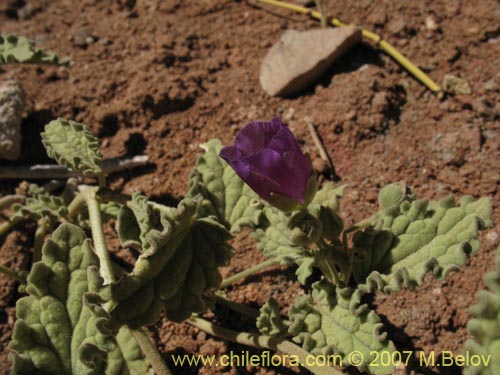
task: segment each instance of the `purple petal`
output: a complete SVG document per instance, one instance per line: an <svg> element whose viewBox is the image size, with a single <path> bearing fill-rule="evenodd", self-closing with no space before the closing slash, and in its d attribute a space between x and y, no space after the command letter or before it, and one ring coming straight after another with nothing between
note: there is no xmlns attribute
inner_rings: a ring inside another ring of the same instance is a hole
<svg viewBox="0 0 500 375"><path fill-rule="evenodd" d="M268 147L282 154L285 152L290 151L300 154L303 154L293 134L286 126L279 130L279 131L272 139Z"/></svg>
<svg viewBox="0 0 500 375"><path fill-rule="evenodd" d="M308 171L299 170L294 163L298 160L301 164L300 156L295 156L295 153L290 153L286 161L276 150L265 149L241 160L252 173L257 175L267 177L266 181L271 180L276 183L271 186L257 186L258 181L250 181L248 175L242 178L253 189L257 192L260 190L282 195L304 202L305 192L307 182L310 172L310 165Z"/></svg>
<svg viewBox="0 0 500 375"><path fill-rule="evenodd" d="M273 136L279 132L284 126L279 118L275 118L270 122L253 122L247 125L238 132L235 138L235 147L240 151L243 156L247 156L257 152L262 149L268 147L273 138Z"/></svg>
<svg viewBox="0 0 500 375"><path fill-rule="evenodd" d="M238 149L234 146L226 146L221 149L218 155L231 165L231 161L238 160L241 156L241 154Z"/></svg>

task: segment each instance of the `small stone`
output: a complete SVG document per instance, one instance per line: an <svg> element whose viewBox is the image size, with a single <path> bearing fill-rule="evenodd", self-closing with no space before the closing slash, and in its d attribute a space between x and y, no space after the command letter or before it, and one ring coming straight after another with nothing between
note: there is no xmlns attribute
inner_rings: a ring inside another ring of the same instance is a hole
<svg viewBox="0 0 500 375"><path fill-rule="evenodd" d="M287 30L282 35L280 39L269 51L262 64L259 77L262 88L271 96L288 96L296 94L309 87L317 81L331 66L336 60L354 45L361 41L361 30L352 28L326 28L306 31Z"/></svg>
<svg viewBox="0 0 500 375"><path fill-rule="evenodd" d="M383 91L382 91L375 94L372 100L372 107L374 112L379 113L383 112L387 107L388 103L388 97L387 92Z"/></svg>
<svg viewBox="0 0 500 375"><path fill-rule="evenodd" d="M426 17L425 22L425 26L427 30L431 31L435 31L439 29L439 27L434 16L430 15Z"/></svg>
<svg viewBox="0 0 500 375"><path fill-rule="evenodd" d="M465 79L459 78L453 75L447 74L443 80L442 86L444 91L452 95L468 95L472 93L471 88L469 84Z"/></svg>
<svg viewBox="0 0 500 375"><path fill-rule="evenodd" d="M24 94L20 85L16 80L11 80L0 84L0 159L15 160L20 156L21 134L21 119L24 103Z"/></svg>
<svg viewBox="0 0 500 375"><path fill-rule="evenodd" d="M91 27L87 26L82 28L81 28L77 31L71 35L71 40L74 45L80 47L85 47L89 44L93 43L96 39L93 35L93 31Z"/></svg>
<svg viewBox="0 0 500 375"><path fill-rule="evenodd" d="M498 87L496 83L493 79L491 79L486 82L485 82L483 86L485 91L496 91Z"/></svg>
<svg viewBox="0 0 500 375"><path fill-rule="evenodd" d="M495 230L491 230L485 236L487 241L491 244L497 244L498 240L500 237L499 233Z"/></svg>
<svg viewBox="0 0 500 375"><path fill-rule="evenodd" d="M389 33L395 35L399 34L405 30L406 28L406 21L401 17L396 17L388 24L387 29Z"/></svg>

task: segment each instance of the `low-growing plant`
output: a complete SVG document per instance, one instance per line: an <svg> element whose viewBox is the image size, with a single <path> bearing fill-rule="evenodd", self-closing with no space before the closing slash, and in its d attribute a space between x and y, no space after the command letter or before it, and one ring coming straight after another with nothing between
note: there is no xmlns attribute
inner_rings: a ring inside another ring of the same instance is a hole
<svg viewBox="0 0 500 375"><path fill-rule="evenodd" d="M25 282L27 295L17 301L17 317L11 344L12 374L145 374L150 366L158 374L169 374L168 370L143 328L158 321L162 315L172 322L186 322L221 338L264 349L279 350L317 374L340 374L338 367L355 366L361 371L373 374L388 374L394 372L394 364L375 361L383 353L391 354L398 351L373 308L366 304L363 297L376 291L387 294L419 287L429 272L440 280L464 265L469 255L479 250L478 232L491 225L491 207L489 198L475 199L467 195L457 201L453 195L435 202L417 198L411 189L401 182L384 187L378 196L379 212L348 228L338 211L344 188L328 182L319 188L308 156L303 154L290 130L277 118L269 122L253 122L239 131L233 146L223 147L218 139L202 144L203 152L189 176L188 191L176 207L169 207L152 201L138 191L130 196L106 187L97 140L83 124L59 119L48 123L42 136L49 155L59 163L86 176L99 176L99 186L80 184L77 190L67 189L57 196L36 187L29 189L26 204L14 204L11 222L27 217L43 223L42 238L56 228L44 244L27 276L18 275L18 279ZM296 265L296 277L308 292L297 297L286 317L281 315L278 304L272 299L258 311L227 299L221 291L228 286L273 264ZM250 228L259 248L268 260L223 281L218 268L229 264L233 251L228 241L245 227ZM221 303L256 320L258 331L240 332L213 324L200 316L215 303ZM136 249L139 255L127 271L113 261L107 248L103 224L112 218L121 246ZM342 360L335 367L312 365L306 357L333 354ZM491 344L476 350L496 350Z"/></svg>

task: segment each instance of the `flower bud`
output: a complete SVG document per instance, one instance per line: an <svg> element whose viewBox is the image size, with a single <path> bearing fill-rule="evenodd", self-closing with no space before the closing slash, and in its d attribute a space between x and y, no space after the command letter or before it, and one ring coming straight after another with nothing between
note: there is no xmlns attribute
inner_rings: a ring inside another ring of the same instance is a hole
<svg viewBox="0 0 500 375"><path fill-rule="evenodd" d="M301 210L292 216L289 221L288 226L291 231L290 242L295 245L306 247L313 243L317 242L321 237L323 230L323 226L320 220L306 210Z"/></svg>
<svg viewBox="0 0 500 375"><path fill-rule="evenodd" d="M316 177L312 169L311 161L301 150L295 138L291 132L282 122L280 118L276 118L269 122L253 122L247 125L238 132L233 146L224 147L219 154L235 171L240 178L262 198L274 206L284 211L291 211L307 206L313 198L317 189Z"/></svg>

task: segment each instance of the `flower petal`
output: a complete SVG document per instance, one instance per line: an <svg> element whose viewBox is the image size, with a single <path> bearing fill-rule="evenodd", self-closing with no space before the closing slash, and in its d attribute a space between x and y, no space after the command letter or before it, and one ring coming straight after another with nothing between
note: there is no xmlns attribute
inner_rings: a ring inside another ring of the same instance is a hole
<svg viewBox="0 0 500 375"><path fill-rule="evenodd" d="M237 160L241 157L241 152L234 146L226 146L221 149L218 155L222 158L232 166L231 162Z"/></svg>
<svg viewBox="0 0 500 375"><path fill-rule="evenodd" d="M279 118L275 118L270 122L253 122L247 125L238 132L235 138L235 147L240 151L242 156L248 156L268 146L272 140L274 135L278 133L284 126Z"/></svg>
<svg viewBox="0 0 500 375"><path fill-rule="evenodd" d="M268 147L282 154L285 152L290 151L294 152L298 154L303 154L292 132L287 127L283 127L279 132L275 134L270 143Z"/></svg>
<svg viewBox="0 0 500 375"><path fill-rule="evenodd" d="M271 189L266 187L258 188L275 194L279 194L304 202L306 185L308 176L304 177L304 171L300 171L292 164L296 157L292 156L287 157L292 161L287 163L277 151L269 149L265 149L248 157L242 159L241 161L248 166L249 170L256 174L264 176L276 183ZM248 179L249 178L243 178L253 190L257 191Z"/></svg>

